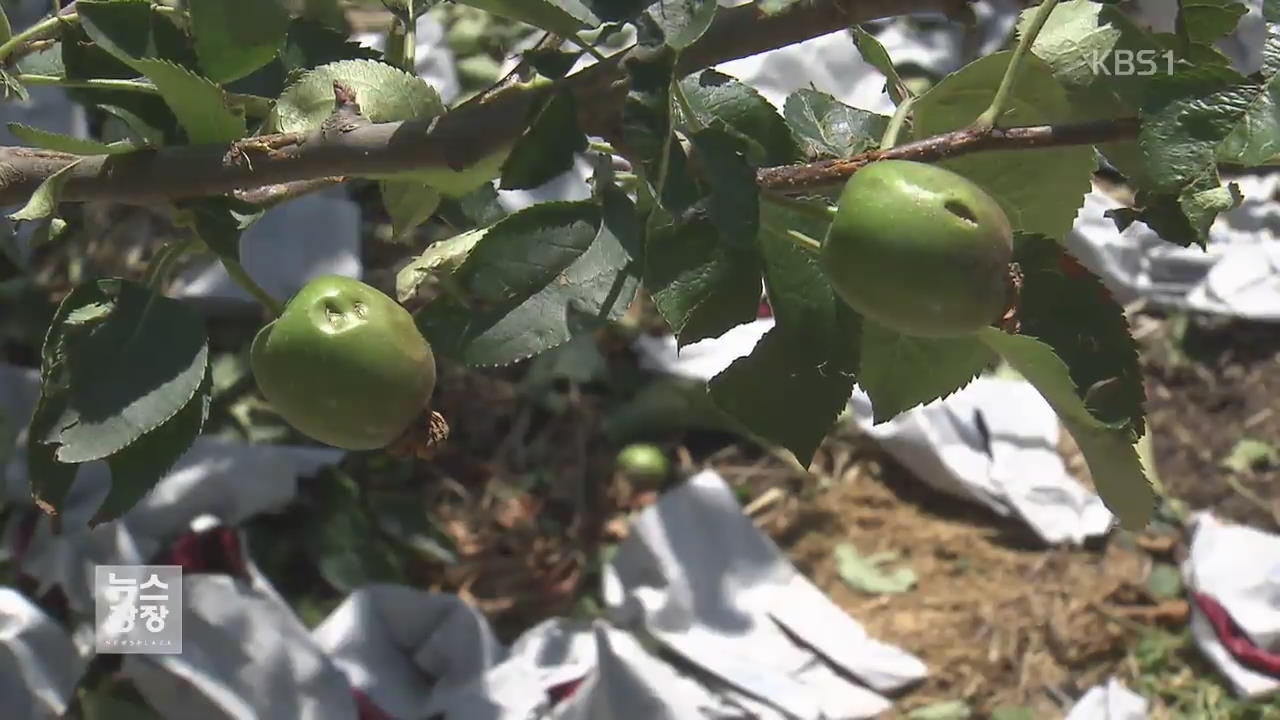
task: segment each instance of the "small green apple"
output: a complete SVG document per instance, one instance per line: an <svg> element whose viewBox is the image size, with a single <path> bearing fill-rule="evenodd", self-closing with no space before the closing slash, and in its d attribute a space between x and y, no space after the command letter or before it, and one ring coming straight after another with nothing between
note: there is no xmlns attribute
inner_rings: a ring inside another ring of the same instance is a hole
<svg viewBox="0 0 1280 720"><path fill-rule="evenodd" d="M433 353L408 311L382 292L356 279L338 276L322 276L309 281L288 303L280 316L260 330L251 346L251 366L259 388L278 413L298 431L320 442L350 450L367 450L385 447L398 438L426 408L436 383L436 368Z"/></svg>

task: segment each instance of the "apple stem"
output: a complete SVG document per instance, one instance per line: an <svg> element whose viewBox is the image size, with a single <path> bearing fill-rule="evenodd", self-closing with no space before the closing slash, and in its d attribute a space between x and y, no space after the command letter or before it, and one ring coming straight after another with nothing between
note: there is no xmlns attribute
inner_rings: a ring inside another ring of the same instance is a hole
<svg viewBox="0 0 1280 720"><path fill-rule="evenodd" d="M1017 75L1026 56L1040 31L1057 4L1058 0L1045 0L1037 8L1029 24L1021 36L990 105L974 122L973 128L990 131L997 125L1001 115L1005 112L1016 81Z"/></svg>
<svg viewBox="0 0 1280 720"><path fill-rule="evenodd" d="M282 314L285 307L252 278L242 264L235 258L219 256L229 276L249 294L276 317Z"/></svg>
<svg viewBox="0 0 1280 720"><path fill-rule="evenodd" d="M879 150L888 150L896 145L902 129L905 125L916 99L915 95L904 98L902 102L897 107L887 126L879 146Z"/></svg>

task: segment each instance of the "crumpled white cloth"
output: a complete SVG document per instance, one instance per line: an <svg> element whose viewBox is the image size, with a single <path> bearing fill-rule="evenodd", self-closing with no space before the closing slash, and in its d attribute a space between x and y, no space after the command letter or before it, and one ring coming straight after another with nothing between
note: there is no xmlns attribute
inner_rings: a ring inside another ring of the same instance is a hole
<svg viewBox="0 0 1280 720"><path fill-rule="evenodd" d="M1064 720L1144 720L1148 718L1149 704L1146 699L1129 689L1119 679L1112 677L1105 684L1092 687L1073 705Z"/></svg>
<svg viewBox="0 0 1280 720"><path fill-rule="evenodd" d="M481 720L652 720L748 720L873 717L891 706L877 691L893 692L924 677L927 669L914 656L868 637L860 625L828 600L788 564L774 545L747 520L723 479L709 470L664 495L657 505L642 511L605 572L604 589L609 618L588 621L559 618L546 621L524 632L508 650L497 644L484 618L456 597L391 585L373 585L355 591L312 634L354 686L399 720ZM644 646L649 637L683 657L680 668ZM843 673L852 673L869 687L850 681Z"/></svg>
<svg viewBox="0 0 1280 720"><path fill-rule="evenodd" d="M13 589L0 587L0 696L5 703L4 716L13 720L51 720L67 712L69 700L87 665L69 636L62 627L24 596Z"/></svg>
<svg viewBox="0 0 1280 720"><path fill-rule="evenodd" d="M1280 651L1280 536L1246 526L1224 523L1207 511L1194 516L1194 531L1188 556L1181 567L1188 592L1206 594L1215 600L1255 645L1274 653ZM1254 697L1271 694L1280 688L1280 679L1245 666L1228 651L1199 607L1194 602L1190 630L1199 649L1228 680L1239 696Z"/></svg>
<svg viewBox="0 0 1280 720"><path fill-rule="evenodd" d="M162 717L189 720L252 720L258 718L296 718L300 720L352 720L358 713L352 689L331 659L312 641L306 627L251 561L247 561L250 581L219 574L183 574L183 652L179 654L125 654L121 673L133 682L145 699Z"/></svg>
<svg viewBox="0 0 1280 720"><path fill-rule="evenodd" d="M669 650L721 681L740 702L751 702L761 717L820 719L874 717L892 706L880 693L896 691L927 676L926 666L915 656L869 637L863 627L829 600L785 559L780 550L745 517L731 489L718 474L708 469L668 492L634 519L630 536L619 548L604 574L604 598L611 620L622 627L642 629Z"/></svg>
<svg viewBox="0 0 1280 720"><path fill-rule="evenodd" d="M850 402L853 420L899 462L911 469L916 477L937 490L983 504L1000 515L1020 517L1046 544L1077 543L1108 532L1114 518L1100 498L1069 475L1058 449L1061 426L1056 414L1035 388L1025 381L983 376L951 396L909 410L882 424L873 424L870 398L856 386ZM775 324L772 318L765 318L735 327L722 336L690 344L677 353L674 337L641 336L634 342L645 368L708 381L738 358L749 354L761 337Z"/></svg>
<svg viewBox="0 0 1280 720"><path fill-rule="evenodd" d="M1182 248L1162 240L1143 223L1134 223L1122 234L1104 213L1122 205L1096 189L1088 195L1066 240L1068 248L1091 270L1100 276L1122 304L1142 298L1158 305L1263 321L1280 321L1280 207L1273 198L1280 192L1280 176L1274 174L1234 178L1245 198L1241 206L1218 217L1211 229L1207 248Z"/></svg>

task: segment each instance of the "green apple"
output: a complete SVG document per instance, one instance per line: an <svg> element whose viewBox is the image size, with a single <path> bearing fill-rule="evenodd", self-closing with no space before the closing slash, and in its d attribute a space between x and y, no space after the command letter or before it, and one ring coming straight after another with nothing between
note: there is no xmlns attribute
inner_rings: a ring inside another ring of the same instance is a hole
<svg viewBox="0 0 1280 720"><path fill-rule="evenodd" d="M298 431L320 442L350 450L366 450L385 447L398 438L424 412L437 381L434 355L409 312L384 293L356 279L338 276L322 276L308 282L288 303L280 316L259 331L251 347L251 368L260 390L276 411Z"/></svg>
<svg viewBox="0 0 1280 720"><path fill-rule="evenodd" d="M971 334L998 321L1006 308L1013 237L1009 220L995 200L976 184L961 175L935 165L899 160L876 161L855 172L845 185L820 252L821 266L837 294L858 313L902 334L926 337L951 337Z"/></svg>

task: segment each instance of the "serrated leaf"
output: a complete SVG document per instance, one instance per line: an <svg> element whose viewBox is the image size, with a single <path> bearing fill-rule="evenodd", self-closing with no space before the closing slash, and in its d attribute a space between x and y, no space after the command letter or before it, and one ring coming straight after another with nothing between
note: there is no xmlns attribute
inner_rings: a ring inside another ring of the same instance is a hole
<svg viewBox="0 0 1280 720"><path fill-rule="evenodd" d="M1088 409L1098 421L1140 437L1145 431L1145 393L1136 345L1123 310L1100 280L1076 260L1058 243L1049 238L1020 234L1015 239L1014 262L1018 263L1023 276L1017 311L1021 334L1034 337L1049 346L1068 368L1071 379L1083 399L1091 388L1106 386L1106 393L1096 393Z"/></svg>
<svg viewBox="0 0 1280 720"><path fill-rule="evenodd" d="M785 117L796 136L807 148L807 154L816 157L846 158L877 146L888 125L889 117L847 105L824 93L808 88L798 90L787 98L784 108Z"/></svg>
<svg viewBox="0 0 1280 720"><path fill-rule="evenodd" d="M853 545L843 542L834 549L837 573L846 584L858 591L870 594L898 594L906 592L915 586L918 577L910 567L900 567L889 570L884 567L890 558L861 555Z"/></svg>
<svg viewBox="0 0 1280 720"><path fill-rule="evenodd" d="M444 106L436 90L421 79L385 63L368 60L345 60L318 67L306 73L295 83L289 86L280 97L267 122L270 132L302 132L319 128L334 111L334 82L340 82L353 91L363 116L375 123L430 118L444 112Z"/></svg>
<svg viewBox="0 0 1280 720"><path fill-rule="evenodd" d="M105 143L87 138L80 138L70 135L48 131L15 122L9 122L6 129L18 139L34 147L80 155L121 154L135 151L139 147L131 142Z"/></svg>
<svg viewBox="0 0 1280 720"><path fill-rule="evenodd" d="M79 0L76 4L76 10L80 20L80 25L97 46L121 61L130 64L133 60L157 57L158 53L151 23L151 4L149 0Z"/></svg>
<svg viewBox="0 0 1280 720"><path fill-rule="evenodd" d="M1192 42L1207 44L1216 43L1234 31L1240 20L1249 11L1246 6L1233 0L1180 0L1179 5L1179 12L1188 37Z"/></svg>
<svg viewBox="0 0 1280 720"><path fill-rule="evenodd" d="M1236 163L1249 167L1261 165L1267 162L1280 151L1280 3L1275 0L1267 0L1262 7L1266 25L1266 36L1262 49L1262 82L1240 121L1218 149L1217 159L1222 162Z"/></svg>
<svg viewBox="0 0 1280 720"><path fill-rule="evenodd" d="M453 277L462 266L476 245L488 231L489 227L483 227L433 242L422 254L411 261L397 273L396 289L398 302L405 303L421 293L425 285L447 285L447 291L458 293L463 292Z"/></svg>
<svg viewBox="0 0 1280 720"><path fill-rule="evenodd" d="M379 187L384 206L391 220L393 241L401 242L418 226L430 219L440 205L441 197L439 191L427 185L411 181L380 181Z"/></svg>
<svg viewBox="0 0 1280 720"><path fill-rule="evenodd" d="M573 168L576 156L588 148L588 139L578 125L576 103L571 93L562 90L551 97L528 129L515 143L502 168L501 185L502 189L526 189L538 187Z"/></svg>
<svg viewBox="0 0 1280 720"><path fill-rule="evenodd" d="M285 45L280 54L280 60L286 71L291 72L310 69L336 62L355 59L378 60L382 54L374 49L350 40L348 36L318 22L300 16L290 23Z"/></svg>
<svg viewBox="0 0 1280 720"><path fill-rule="evenodd" d="M1095 164L1093 149L1086 146L1043 149L977 153L944 161L941 165L973 180L987 190L1006 212L1014 228L1060 238L1069 231L1089 189ZM914 106L913 134L916 140L968 126L985 110L1008 65L1011 52L1001 52L981 58L947 76L918 98ZM1027 56L1009 101L1009 110L999 121L1010 126L1060 123L1071 120L1074 114L1065 92L1045 63L1034 56Z"/></svg>
<svg viewBox="0 0 1280 720"><path fill-rule="evenodd" d="M650 18L661 28L667 45L678 50L687 48L699 39L711 25L717 9L717 0L661 0L652 5L647 11Z"/></svg>
<svg viewBox="0 0 1280 720"><path fill-rule="evenodd" d="M305 526L306 547L323 579L337 590L345 593L375 582L396 582L402 579L402 569L398 555L384 544L380 530L374 526L371 516L362 510L365 504L355 480L341 469L330 467L324 470L317 486L323 489L323 495L317 499L317 518Z"/></svg>
<svg viewBox="0 0 1280 720"><path fill-rule="evenodd" d="M706 70L681 80L681 87L702 126L719 123L744 137L749 143L749 155L751 162L759 166L781 165L802 160L802 151L787 122L778 113L774 106L750 86L715 70Z"/></svg>
<svg viewBox="0 0 1280 720"><path fill-rule="evenodd" d="M199 64L205 75L216 82L225 83L241 78L264 66L274 58L285 43L291 17L277 0L189 0L188 7L192 35Z"/></svg>
<svg viewBox="0 0 1280 720"><path fill-rule="evenodd" d="M852 30L854 37L855 43L863 59L886 77L886 90L895 105L899 105L912 94L900 77L888 53L881 43L873 36L860 27L855 26Z"/></svg>
<svg viewBox="0 0 1280 720"><path fill-rule="evenodd" d="M1243 200L1238 184L1232 182L1223 187L1216 171L1192 182L1176 194L1158 193L1141 190L1135 196L1136 209L1124 207L1108 210L1105 216L1112 218L1121 232L1135 221L1143 222L1163 240L1185 247L1195 244L1205 248L1210 230L1218 215L1238 207Z"/></svg>
<svg viewBox="0 0 1280 720"><path fill-rule="evenodd" d="M80 161L76 160L61 168L42 181L22 208L9 215L9 219L15 221L33 221L53 216L57 211L61 193L71 171Z"/></svg>
<svg viewBox="0 0 1280 720"><path fill-rule="evenodd" d="M90 526L115 520L130 510L162 480L198 437L208 416L212 393L212 368L206 367L205 376L192 398L175 414L158 427L143 435L131 444L107 459L111 474L111 489L90 522Z"/></svg>
<svg viewBox="0 0 1280 720"><path fill-rule="evenodd" d="M759 188L756 182L756 172L747 157L747 144L738 137L722 129L711 127L696 132L690 138L700 170L710 189L708 212L720 236L731 248L746 249L754 247L758 231L759 215Z"/></svg>
<svg viewBox="0 0 1280 720"><path fill-rule="evenodd" d="M845 407L853 388L859 353L860 318L835 296L814 255L799 248L787 234L794 229L822 238L826 227L812 218L765 200L761 203L759 243L768 298L776 324L748 356L739 359L709 382L708 388L715 405L756 436L789 449L802 465L806 465Z"/></svg>
<svg viewBox="0 0 1280 720"><path fill-rule="evenodd" d="M680 143L667 141L673 130L670 89L675 72L675 52L668 47L662 46L655 49L643 47L635 49L624 65L631 86L623 104L621 132L628 159L644 171L651 185L662 188L662 204L671 213L683 212L697 200L698 191L687 174L687 159Z"/></svg>
<svg viewBox="0 0 1280 720"><path fill-rule="evenodd" d="M585 6L575 0L456 0L460 3L481 9L498 16L526 23L563 36L573 36L598 22L593 13Z"/></svg>
<svg viewBox="0 0 1280 720"><path fill-rule="evenodd" d="M1143 529L1151 519L1157 500L1154 488L1145 475L1135 447L1133 432L1113 429L1090 414L1071 380L1069 368L1055 355L1051 347L1031 337L1008 334L994 327L979 331L980 338L1002 357L1040 392L1052 407L1083 453L1095 486L1105 505L1119 520L1122 527L1135 531Z"/></svg>
<svg viewBox="0 0 1280 720"><path fill-rule="evenodd" d="M674 332L681 346L711 337L717 337L733 327L753 320L757 315L761 293L759 261L751 254L732 250L720 237L710 219L695 217L686 222L658 229L651 234L645 248L645 287L650 293L660 313Z"/></svg>
<svg viewBox="0 0 1280 720"><path fill-rule="evenodd" d="M208 352L202 318L182 302L156 295L141 285L121 280L102 280L78 286L64 301L58 314L65 319L75 308L95 304L111 304L110 316L88 328L52 326L46 345L53 344L49 351L61 358L66 376L66 403L58 419L38 441L56 447L55 459L64 463L78 463L111 457L172 418L196 393L205 376Z"/></svg>
<svg viewBox="0 0 1280 720"><path fill-rule="evenodd" d="M1143 111L1144 120L1139 139L1145 155L1153 191L1174 194L1204 178L1216 175L1218 161L1233 162L1248 166L1264 162L1280 145L1280 122L1275 117L1275 75L1265 84L1253 84L1230 69L1218 67L1204 67L1179 71L1172 76L1159 77L1152 82ZM1274 53L1280 54L1280 32L1266 42Z"/></svg>
<svg viewBox="0 0 1280 720"><path fill-rule="evenodd" d="M146 121L129 109L114 105L97 105L98 109L117 119L127 127L129 135L136 146L160 146L164 144L164 136L163 132Z"/></svg>
<svg viewBox="0 0 1280 720"><path fill-rule="evenodd" d="M242 232L259 219L265 212L261 207L255 206L229 195L224 196L181 201L176 206L188 213L198 237L213 253L226 260L240 261L240 241Z"/></svg>
<svg viewBox="0 0 1280 720"><path fill-rule="evenodd" d="M1142 58L1163 62L1170 57L1151 33L1137 25L1116 6L1084 0L1066 0L1055 8L1033 43L1032 52L1051 67L1054 75L1065 88L1080 121L1137 116L1150 73L1116 72L1117 62ZM1099 151L1134 183L1140 186L1147 184L1145 165L1136 139L1100 144ZM1028 8L1019 17L1018 32L1023 35L1037 8Z"/></svg>
<svg viewBox="0 0 1280 720"><path fill-rule="evenodd" d="M419 325L437 351L453 355L470 366L490 366L508 364L564 344L578 332L592 329L602 321L618 319L630 304L639 283L631 260L619 238L627 229L602 223L599 208L591 203L542 203L512 215L487 230L468 252L464 246L455 249L467 256L453 276L463 300L445 294L417 313ZM499 302L474 302L485 297ZM518 284L519 292L508 292Z"/></svg>
<svg viewBox="0 0 1280 720"><path fill-rule="evenodd" d="M909 409L950 395L966 386L990 365L994 358L989 348L975 337L923 338L902 335L864 318L861 343L861 359L858 371L858 383L872 401L874 423L884 422Z"/></svg>
<svg viewBox="0 0 1280 720"><path fill-rule="evenodd" d="M178 120L191 144L218 144L231 142L244 136L247 130L244 114L232 108L225 92L212 82L168 61L155 59L131 61L131 65L150 79Z"/></svg>

